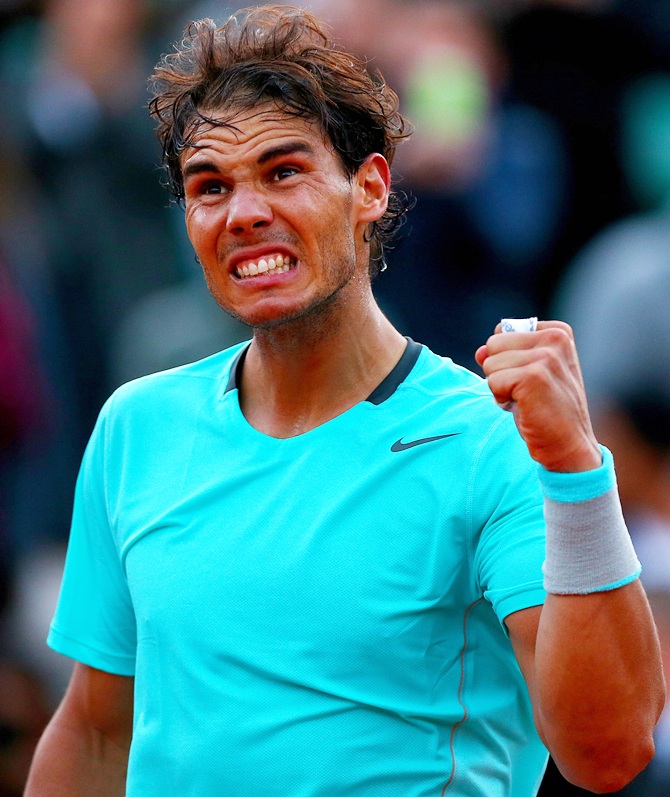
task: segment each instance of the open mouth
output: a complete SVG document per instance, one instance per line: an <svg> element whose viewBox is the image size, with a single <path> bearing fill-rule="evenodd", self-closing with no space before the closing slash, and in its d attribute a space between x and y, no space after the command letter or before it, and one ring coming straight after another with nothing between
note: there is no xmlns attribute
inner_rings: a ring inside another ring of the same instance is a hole
<svg viewBox="0 0 670 797"><path fill-rule="evenodd" d="M261 258L257 262L253 261L240 264L236 267L235 274L239 279L243 279L260 275L274 275L286 272L295 267L297 261L289 256L278 253L266 258Z"/></svg>

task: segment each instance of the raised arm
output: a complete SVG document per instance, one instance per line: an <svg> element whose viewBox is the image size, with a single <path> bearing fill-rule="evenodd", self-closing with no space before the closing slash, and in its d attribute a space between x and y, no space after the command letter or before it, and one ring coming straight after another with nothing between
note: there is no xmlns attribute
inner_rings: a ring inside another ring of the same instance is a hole
<svg viewBox="0 0 670 797"><path fill-rule="evenodd" d="M24 797L122 797L125 793L126 772L132 730L134 678L111 674L77 663L65 696L44 733L36 751Z"/></svg>
<svg viewBox="0 0 670 797"><path fill-rule="evenodd" d="M597 794L619 789L634 777L653 757L653 730L663 708L665 693L659 643L646 596L636 575L635 560L623 523L615 489L601 490L606 466L591 427L572 331L562 322L540 322L537 332L496 334L476 353L496 400L503 404L513 400L516 424L534 459L543 466L548 482L565 495L546 498L548 560L545 564L545 585L549 592L544 606L511 614L506 620L514 650L529 687L538 730L566 779Z"/></svg>

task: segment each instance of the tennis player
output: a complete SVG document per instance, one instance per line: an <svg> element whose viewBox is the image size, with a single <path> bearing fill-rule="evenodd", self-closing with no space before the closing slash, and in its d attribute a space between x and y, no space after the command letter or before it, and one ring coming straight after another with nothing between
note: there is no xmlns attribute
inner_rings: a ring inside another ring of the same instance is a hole
<svg viewBox="0 0 670 797"><path fill-rule="evenodd" d="M184 204L187 230L212 293L223 309L253 327L252 340L193 364L133 381L115 392L103 408L81 466L63 585L48 644L76 661L70 687L37 749L26 797L475 797L531 797L537 790L550 751L568 780L599 793L620 788L649 762L664 692L657 637L620 507L611 456L593 437L571 329L561 322L540 321L534 331L499 326L476 354L486 380L400 335L376 305L370 285L402 208L389 183L395 146L409 133L393 92L352 55L337 50L316 18L280 5L241 12L218 30L210 20L193 24L181 45L156 68L153 109L173 191Z"/></svg>

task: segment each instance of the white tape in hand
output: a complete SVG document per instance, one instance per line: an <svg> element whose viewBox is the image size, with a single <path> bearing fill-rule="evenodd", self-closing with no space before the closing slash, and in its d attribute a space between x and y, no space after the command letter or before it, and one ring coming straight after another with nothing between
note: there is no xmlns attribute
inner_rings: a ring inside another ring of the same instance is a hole
<svg viewBox="0 0 670 797"><path fill-rule="evenodd" d="M505 318L501 319L502 333L517 332L536 332L538 319L537 317L530 317L528 318ZM501 408L507 411L513 411L516 402L511 400L504 403L498 404Z"/></svg>
<svg viewBox="0 0 670 797"><path fill-rule="evenodd" d="M538 319L537 317L531 317L522 319L512 318L503 318L501 321L502 331L503 333L514 332L536 332Z"/></svg>

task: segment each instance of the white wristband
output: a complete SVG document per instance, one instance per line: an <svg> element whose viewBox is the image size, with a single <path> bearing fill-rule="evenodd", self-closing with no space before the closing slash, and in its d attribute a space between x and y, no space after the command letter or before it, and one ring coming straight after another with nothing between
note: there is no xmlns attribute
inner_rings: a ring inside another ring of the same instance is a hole
<svg viewBox="0 0 670 797"><path fill-rule="evenodd" d="M633 581L640 576L641 568L625 523L615 482L613 462L610 452L602 446L604 465L593 471L571 474L551 473L540 467L540 482L545 495L546 553L543 569L545 590L555 594L584 594L615 589Z"/></svg>

